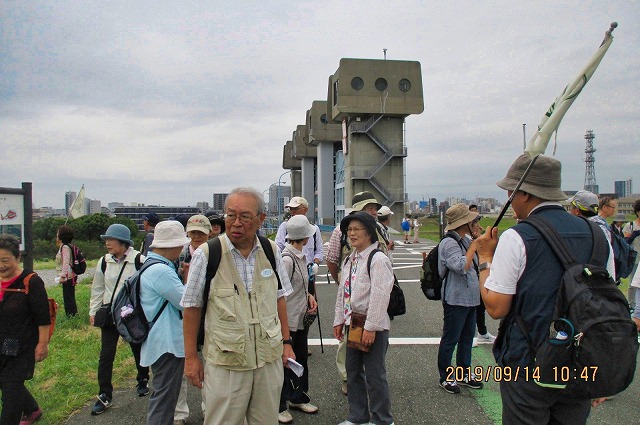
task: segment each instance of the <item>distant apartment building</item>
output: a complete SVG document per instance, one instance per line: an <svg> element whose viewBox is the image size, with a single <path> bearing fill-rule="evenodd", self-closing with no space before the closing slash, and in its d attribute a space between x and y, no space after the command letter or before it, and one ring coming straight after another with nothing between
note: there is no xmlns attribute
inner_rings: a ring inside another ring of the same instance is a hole
<svg viewBox="0 0 640 425"><path fill-rule="evenodd" d="M89 215L99 213L101 212L101 201L99 200L86 199L85 206L86 210L86 214Z"/></svg>
<svg viewBox="0 0 640 425"><path fill-rule="evenodd" d="M110 209L109 210L113 211L116 207L120 207L124 206L124 204L120 202L111 202L106 206Z"/></svg>
<svg viewBox="0 0 640 425"><path fill-rule="evenodd" d="M618 198L628 197L631 196L633 192L632 189L632 179L628 179L623 181L614 181L614 191Z"/></svg>
<svg viewBox="0 0 640 425"><path fill-rule="evenodd" d="M209 203L205 201L200 201L202 202L197 202L196 206L201 214L209 210Z"/></svg>
<svg viewBox="0 0 640 425"><path fill-rule="evenodd" d="M77 195L77 192L73 191L69 191L65 192L65 210L68 214L68 212L71 206L75 200Z"/></svg>
<svg viewBox="0 0 640 425"><path fill-rule="evenodd" d="M162 220L172 218L180 214L185 214L194 215L199 213L198 207L174 206L169 207L163 206L122 206L120 207L116 207L113 211L114 215L118 217L127 217L134 221L141 231L143 228L143 217L150 212L154 212L159 215Z"/></svg>
<svg viewBox="0 0 640 425"><path fill-rule="evenodd" d="M212 209L220 212L224 212L224 204L228 195L228 193L214 193L212 199Z"/></svg>

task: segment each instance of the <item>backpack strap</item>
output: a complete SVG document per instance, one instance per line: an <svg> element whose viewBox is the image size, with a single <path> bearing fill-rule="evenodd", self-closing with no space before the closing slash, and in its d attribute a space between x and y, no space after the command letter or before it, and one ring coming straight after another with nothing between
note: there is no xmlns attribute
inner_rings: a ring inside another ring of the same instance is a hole
<svg viewBox="0 0 640 425"><path fill-rule="evenodd" d="M209 296L211 283L216 274L221 260L222 250L220 238L216 237L207 242L208 260L206 269L205 282L203 297L202 317L206 313L207 301Z"/></svg>
<svg viewBox="0 0 640 425"><path fill-rule="evenodd" d="M33 272L32 272L25 277L23 281L24 288L22 289L10 288L3 288L0 290L7 292L19 292L23 293L26 295L30 294L29 293L29 285L30 279L37 273Z"/></svg>
<svg viewBox="0 0 640 425"><path fill-rule="evenodd" d="M371 267L371 263L374 256L377 252L380 252L384 254L380 249L376 248L373 250L372 250L368 258L367 263L367 272L370 278L371 276L371 270L370 272Z"/></svg>
<svg viewBox="0 0 640 425"><path fill-rule="evenodd" d="M273 248L269 239L261 235L258 235L259 240L264 251L269 261L276 276L278 283L278 290L282 290L282 286L280 278L278 274L276 264L274 252Z"/></svg>
<svg viewBox="0 0 640 425"><path fill-rule="evenodd" d="M290 279L291 282L295 273L296 266L296 262L292 255L288 253L282 253L282 257L287 257L292 259L293 267Z"/></svg>
<svg viewBox="0 0 640 425"><path fill-rule="evenodd" d="M139 301L140 298L140 292L142 283L141 278L143 272L147 269L153 265L158 264L165 264L163 261L155 259L149 259L144 262L139 270L138 278L140 282L136 286L136 292L137 290L136 296ZM151 325L156 322L159 317L166 307L169 302L166 298L161 307L152 320ZM139 260L139 254L136 258L136 260Z"/></svg>
<svg viewBox="0 0 640 425"><path fill-rule="evenodd" d="M140 270L142 265L141 259L141 255L142 255L139 251L137 255L136 255L134 263L136 270Z"/></svg>

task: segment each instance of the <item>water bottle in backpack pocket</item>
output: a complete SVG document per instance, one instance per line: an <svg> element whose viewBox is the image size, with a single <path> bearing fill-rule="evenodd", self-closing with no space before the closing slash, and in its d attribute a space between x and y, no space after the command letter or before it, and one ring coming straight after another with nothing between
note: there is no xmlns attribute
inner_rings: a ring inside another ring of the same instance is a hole
<svg viewBox="0 0 640 425"><path fill-rule="evenodd" d="M563 318L552 321L549 331L549 335L536 352L535 367L536 374L539 371L539 378L536 379L536 383L541 386L555 388L564 388L567 383L562 373L565 368L571 366L574 349L573 345L575 329L571 322Z"/></svg>

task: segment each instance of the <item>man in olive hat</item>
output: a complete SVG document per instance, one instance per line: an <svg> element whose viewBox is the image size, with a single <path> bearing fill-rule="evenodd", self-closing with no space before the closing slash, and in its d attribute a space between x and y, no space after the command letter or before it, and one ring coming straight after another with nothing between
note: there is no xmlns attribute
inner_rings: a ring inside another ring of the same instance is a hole
<svg viewBox="0 0 640 425"><path fill-rule="evenodd" d="M477 239L477 251L479 255L480 290L487 312L495 319L503 319L498 337L493 349L494 356L499 367L518 367L532 364L529 345L520 327L515 324L516 313L521 317L534 345L538 346L547 338L555 307L556 296L564 270L545 241L533 227L525 223L520 223L502 233L498 243L497 230L489 226L486 233ZM540 155L513 199L512 206L518 218L523 219L532 216L541 217L558 231L579 263L589 262L594 241L588 222L567 213L560 202L567 198L561 189L561 163L556 159ZM530 379L519 379L509 382L500 382L503 411L502 416L503 424L535 424L548 423L585 424L590 412L591 400L570 398L559 395L557 390L539 386ZM532 160L524 153L513 162L506 176L496 184L511 195ZM609 263L605 253L594 260L595 265L605 266ZM613 276L613 261L608 269ZM593 405L599 404L605 399L598 399ZM610 253L610 248L601 252Z"/></svg>

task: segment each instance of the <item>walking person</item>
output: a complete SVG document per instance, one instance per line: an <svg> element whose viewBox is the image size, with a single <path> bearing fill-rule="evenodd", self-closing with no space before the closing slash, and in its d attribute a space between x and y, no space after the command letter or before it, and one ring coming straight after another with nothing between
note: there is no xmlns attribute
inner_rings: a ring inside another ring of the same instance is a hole
<svg viewBox="0 0 640 425"><path fill-rule="evenodd" d="M112 406L113 400L113 387L112 382L113 364L120 335L113 322L110 312L110 306L126 278L132 275L144 260L138 251L132 248L132 242L129 228L121 224L112 224L101 237L105 242L108 253L98 260L92 285L89 312L90 325L100 327L101 334L101 344L98 368L98 380L99 388L98 399L92 409L91 415L99 415ZM130 346L133 353L137 370L137 384L136 391L139 396L146 396L149 392L148 384L149 376L149 368L140 365L140 355L141 345L132 343Z"/></svg>
<svg viewBox="0 0 640 425"><path fill-rule="evenodd" d="M414 235L412 243L416 244L419 243L419 229L421 225L421 224L418 219L418 215L415 215L413 220L412 223L412 229L414 233Z"/></svg>
<svg viewBox="0 0 640 425"><path fill-rule="evenodd" d="M347 344L346 353L346 362L349 410L348 417L341 425L374 423L378 425L388 425L394 423L391 411L391 402L385 360L389 342L390 319L387 310L390 294L394 280L391 262L383 252L374 252L368 271L369 256L378 248L377 225L374 217L366 212L358 212L345 217L340 224L341 232L347 235L353 250L346 260L341 278L336 300L333 326L335 338L341 341L346 337L349 341L350 327L355 316L360 317L365 316L360 344L366 348L366 352ZM346 336L343 330L346 326Z"/></svg>
<svg viewBox="0 0 640 425"><path fill-rule="evenodd" d="M640 261L640 237L636 237L640 232L640 198L634 202L633 208L636 219L624 225L622 231L624 236L627 240L631 240L631 244L637 253L634 268L628 279L630 283L628 291L628 298L631 309L636 309L636 305L638 302L638 294L640 294L640 284L635 286L634 281L634 277L637 272Z"/></svg>
<svg viewBox="0 0 640 425"><path fill-rule="evenodd" d="M2 408L0 415L0 425L29 425L40 419L43 413L37 402L23 383L33 378L35 363L43 361L48 355L50 317L46 291L43 280L36 274L20 268L20 245L18 239L11 235L1 235L0 240L0 375L0 385ZM27 294L25 290L27 284L29 289Z"/></svg>
<svg viewBox="0 0 640 425"><path fill-rule="evenodd" d="M56 257L56 269L63 292L63 301L65 313L67 317L74 317L77 313L77 306L75 294L75 287L77 283L77 275L72 271L73 257L73 253L71 243L74 237L74 229L67 225L63 225L58 228L56 239L56 243L60 246Z"/></svg>

